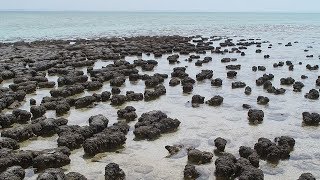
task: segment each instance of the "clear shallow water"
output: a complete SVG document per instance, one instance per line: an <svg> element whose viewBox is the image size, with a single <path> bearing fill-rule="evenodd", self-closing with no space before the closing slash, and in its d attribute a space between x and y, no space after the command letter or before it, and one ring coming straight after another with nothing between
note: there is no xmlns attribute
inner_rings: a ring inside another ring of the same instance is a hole
<svg viewBox="0 0 320 180"><path fill-rule="evenodd" d="M92 38L104 36L126 36L149 35L194 35L198 34L210 36L213 35L228 35L264 37L277 37L281 39L304 37L305 38L316 39L320 37L320 14L305 14L283 13L173 13L118 12L0 12L0 41L35 40L39 39L80 38Z"/></svg>
<svg viewBox="0 0 320 180"><path fill-rule="evenodd" d="M104 179L104 168L107 163L112 162L118 163L125 172L129 180L134 179L182 179L184 167L187 163L187 158L185 153L173 158L165 158L168 154L164 147L165 145L182 144L196 147L201 150L213 152L214 148L213 143L214 139L220 136L228 140L226 151L238 156L238 148L243 145L253 147L259 137L265 137L271 139L283 135L293 136L297 142L289 160L281 161L277 165L268 163L260 160L260 168L264 171L266 180L273 179L297 179L302 172L312 172L318 179L320 176L319 127L302 127L302 111L319 112L320 106L319 100L308 100L303 97L306 92L315 87L315 81L320 71L309 71L304 68L307 63L314 65L319 63L318 54L319 44L308 42L303 39L292 47L283 47L286 42L273 39L273 46L270 50L267 43L262 45L262 54L255 54L255 47L249 47L244 58L238 54L219 55L208 53L200 57L209 56L213 57L213 61L200 67L195 66L191 63L184 61L188 56L180 55L181 64L170 65L166 59L170 54L165 55L161 58L155 58L160 64L151 72L142 72L147 74L162 73L170 74L173 68L179 66L188 66L187 72L193 78L203 69L210 69L214 71L214 78L224 79L222 88L211 87L209 80L196 83L192 94L183 94L181 86L172 87L168 85L170 77L164 81L168 93L157 100L149 102L129 102L120 107L114 107L106 103L99 103L93 108L87 108L78 110L72 109L65 117L69 120L69 124L78 124L83 125L88 124L88 117L101 113L108 117L110 124L117 122L117 110L128 105L135 106L138 116L151 110L161 110L167 113L169 117L177 118L182 122L177 132L163 135L155 141L134 141L133 127L136 122L128 123L131 127L125 146L118 153L112 152L102 153L91 159L83 158L84 153L82 148L73 151L71 157L71 164L63 168L67 171L75 171L80 172L90 179ZM288 90L285 95L275 95L267 93L263 88L255 86L255 80L265 73L272 73L276 76L272 82L276 88L282 87ZM189 102L194 94L205 96L207 100L216 94L224 97L224 101L221 107L210 107L202 104L199 108L192 108ZM43 149L57 147L56 141L57 135L49 138L39 138L35 140L31 140L21 144L21 149L28 150ZM242 108L243 103L249 104L256 108L264 110L265 116L263 123L256 126L250 125L247 119L247 111ZM241 68L236 79L227 79L225 65L219 61L224 57L235 57L239 60L228 64L242 64ZM292 76L296 81L302 81L305 85L301 92L292 92L292 86L280 86L280 78ZM214 162L217 156L213 156L213 163L196 166L201 173L200 179L215 179L213 174L215 169ZM123 94L130 89L138 92L144 92L144 81L132 83L127 80L125 85L120 88ZM49 96L49 90L38 90L36 94L28 95L21 108L29 110L29 98L35 98L39 104L43 96ZM246 96L243 89L231 89L231 83L236 80L243 81L252 87L253 92L250 96ZM294 71L289 71L287 66L276 68L271 67L274 62L291 60L295 66ZM270 100L269 105L264 106L256 104L256 99L258 95L268 96ZM252 65L263 65L268 69L264 72L251 72ZM143 53L143 57L126 57L126 60L132 63L134 59L140 58L145 59L154 59L153 55L148 56ZM99 68L113 62L111 61L97 61L93 68ZM107 81L101 90L95 91L100 92L112 89ZM46 117L56 117L54 112L48 111ZM309 79L303 80L299 79L302 74L308 75ZM27 176L31 179L36 178L30 170ZM57 76L48 76L49 80L57 81ZM264 59L263 54L271 54L271 59ZM314 46L308 52L302 51L310 45ZM316 58L304 58L309 54L314 54ZM86 92L77 96L84 96L95 92ZM11 81L2 82L2 86L7 86ZM278 46L277 42L283 42L284 44ZM304 65L297 65L301 60ZM80 68L85 72L87 68Z"/></svg>

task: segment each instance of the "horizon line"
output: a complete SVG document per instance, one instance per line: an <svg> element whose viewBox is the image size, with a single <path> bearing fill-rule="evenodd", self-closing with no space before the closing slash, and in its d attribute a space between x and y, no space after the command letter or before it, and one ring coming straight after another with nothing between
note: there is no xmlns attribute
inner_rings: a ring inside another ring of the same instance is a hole
<svg viewBox="0 0 320 180"><path fill-rule="evenodd" d="M46 9L0 9L0 12L110 12L129 13L139 13L137 12L146 13L320 13L320 12L316 11L210 11L202 10L204 11L198 10L188 10L184 11L176 10L64 10Z"/></svg>

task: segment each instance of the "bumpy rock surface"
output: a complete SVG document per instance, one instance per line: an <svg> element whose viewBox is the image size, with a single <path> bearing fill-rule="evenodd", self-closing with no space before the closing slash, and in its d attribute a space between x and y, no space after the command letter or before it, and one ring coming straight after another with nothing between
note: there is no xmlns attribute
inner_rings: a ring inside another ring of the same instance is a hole
<svg viewBox="0 0 320 180"><path fill-rule="evenodd" d="M316 180L316 178L310 173L303 173L303 175L302 173L298 179L299 180Z"/></svg>
<svg viewBox="0 0 320 180"><path fill-rule="evenodd" d="M119 166L118 164L114 163L108 163L110 164L106 165L105 170L105 180L125 180L125 176L126 176L124 172Z"/></svg>
<svg viewBox="0 0 320 180"><path fill-rule="evenodd" d="M99 153L119 148L120 147L126 142L126 138L125 136L129 130L129 126L127 124L123 123L116 123L114 125L104 129L102 132L95 134L91 137L85 140L83 144L83 147L86 154L92 156Z"/></svg>
<svg viewBox="0 0 320 180"><path fill-rule="evenodd" d="M303 118L303 123L306 125L311 126L315 126L319 125L320 121L320 114L316 113L303 112L302 114Z"/></svg>
<svg viewBox="0 0 320 180"><path fill-rule="evenodd" d="M264 118L264 112L261 110L254 109L250 109L248 112L248 118L250 122L262 122Z"/></svg>
<svg viewBox="0 0 320 180"><path fill-rule="evenodd" d="M220 137L216 138L214 141L215 145L219 151L224 151L225 149L225 145L226 147L227 141L226 140Z"/></svg>
<svg viewBox="0 0 320 180"><path fill-rule="evenodd" d="M25 176L25 171L22 167L18 166L14 166L7 168L5 172L0 173L0 179L3 180L23 180Z"/></svg>
<svg viewBox="0 0 320 180"><path fill-rule="evenodd" d="M216 167L215 172L216 177L226 179L237 177L242 180L254 179L259 180L263 180L264 176L262 170L259 169L251 165L250 161L244 158L242 158L236 159L232 154L226 153L217 159L215 162Z"/></svg>
<svg viewBox="0 0 320 180"><path fill-rule="evenodd" d="M295 140L293 138L286 136L283 136L275 138L275 143L268 139L264 138L259 138L257 143L254 146L254 148L259 156L263 159L267 159L269 161L276 162L282 159L286 159L290 157L290 153L293 149L295 144Z"/></svg>
<svg viewBox="0 0 320 180"><path fill-rule="evenodd" d="M151 112L143 113L141 116L138 120L138 121L135 125L134 135L138 138L141 139L155 139L159 137L162 133L166 133L171 132L175 130L179 127L180 123L179 119L174 119L170 118L164 113L160 111L149 111Z"/></svg>
<svg viewBox="0 0 320 180"><path fill-rule="evenodd" d="M213 158L213 154L209 152L203 151L201 151L197 149L189 149L188 152L188 161L192 162L193 163L199 164L203 164L211 162L212 158Z"/></svg>
<svg viewBox="0 0 320 180"><path fill-rule="evenodd" d="M207 101L205 102L210 106L220 106L223 102L223 97L222 97L218 95L213 97Z"/></svg>
<svg viewBox="0 0 320 180"><path fill-rule="evenodd" d="M187 164L184 169L183 174L184 172L184 179L187 180L193 180L199 177L200 175L200 174L196 169L194 165L188 164Z"/></svg>
<svg viewBox="0 0 320 180"><path fill-rule="evenodd" d="M131 106L128 106L123 109L118 110L117 113L118 117L124 119L128 121L132 121L136 119L137 117L136 110L135 108Z"/></svg>

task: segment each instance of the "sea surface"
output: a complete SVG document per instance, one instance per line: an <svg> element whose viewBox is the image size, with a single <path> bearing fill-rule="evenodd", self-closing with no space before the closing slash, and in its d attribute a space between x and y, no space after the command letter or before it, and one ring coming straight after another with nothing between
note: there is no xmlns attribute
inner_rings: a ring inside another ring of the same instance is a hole
<svg viewBox="0 0 320 180"><path fill-rule="evenodd" d="M60 39L91 38L117 36L159 35L192 35L199 34L209 36L216 35L241 36L270 37L284 39L295 39L300 38L315 39L320 38L320 14L294 13L202 13L154 12L0 12L0 42L7 41L12 41L25 40L29 41L43 39Z"/></svg>

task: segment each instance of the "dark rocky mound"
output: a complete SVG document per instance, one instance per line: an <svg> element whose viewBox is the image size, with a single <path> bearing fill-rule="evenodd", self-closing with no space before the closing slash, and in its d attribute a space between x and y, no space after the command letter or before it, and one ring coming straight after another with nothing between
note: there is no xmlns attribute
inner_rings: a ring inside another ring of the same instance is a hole
<svg viewBox="0 0 320 180"><path fill-rule="evenodd" d="M68 121L69 120L67 120L63 118L55 119L50 118L48 119L44 118L40 118L35 120L33 124L28 124L15 127L2 131L1 136L11 138L19 142L21 142L37 136L51 136L56 133L59 127L59 126L66 125Z"/></svg>
<svg viewBox="0 0 320 180"><path fill-rule="evenodd" d="M83 175L77 172L70 172L66 174L66 180L87 180L87 178Z"/></svg>
<svg viewBox="0 0 320 180"><path fill-rule="evenodd" d="M206 100L206 104L208 104L210 106L220 106L223 102L223 100L224 98L218 95L213 97L207 101Z"/></svg>
<svg viewBox="0 0 320 180"><path fill-rule="evenodd" d="M301 174L298 180L316 180L316 178L310 173L305 173Z"/></svg>
<svg viewBox="0 0 320 180"><path fill-rule="evenodd" d="M105 180L124 180L127 178L125 178L126 176L123 170L120 168L118 164L114 163L108 163L110 164L106 165L105 170Z"/></svg>
<svg viewBox="0 0 320 180"><path fill-rule="evenodd" d="M187 164L184 169L183 173L184 175L184 179L187 180L192 180L197 179L200 175L200 174L196 169L194 165L188 164Z"/></svg>
<svg viewBox="0 0 320 180"><path fill-rule="evenodd" d="M262 171L251 164L249 160L242 158L236 159L232 154L226 153L225 153L215 161L215 167L216 165L215 171L215 175L217 178L226 179L234 178L238 177L238 179L245 180L253 179L258 180L262 180L264 179L264 175Z"/></svg>
<svg viewBox="0 0 320 180"><path fill-rule="evenodd" d="M252 91L251 87L247 86L245 89L245 92L243 92L247 95L250 95Z"/></svg>
<svg viewBox="0 0 320 180"><path fill-rule="evenodd" d="M204 104L204 99L206 98L200 95L194 95L192 98L191 102L193 107L196 107L200 104Z"/></svg>
<svg viewBox="0 0 320 180"><path fill-rule="evenodd" d="M127 121L134 121L137 117L136 110L135 108L131 106L128 106L123 109L118 110L117 113L118 117L122 119L125 119Z"/></svg>
<svg viewBox="0 0 320 180"><path fill-rule="evenodd" d="M13 139L5 137L0 137L0 149L5 148L11 149L15 150L20 148L20 147L17 141Z"/></svg>
<svg viewBox="0 0 320 180"><path fill-rule="evenodd" d="M146 101L154 100L156 99L165 94L166 94L166 90L165 86L164 86L160 84L161 85L156 86L153 91L151 90L145 90L144 95L145 102Z"/></svg>
<svg viewBox="0 0 320 180"><path fill-rule="evenodd" d="M259 123L263 121L264 116L264 112L261 110L254 109L250 109L248 112L248 118L250 122L255 123Z"/></svg>
<svg viewBox="0 0 320 180"><path fill-rule="evenodd" d="M66 176L61 168L51 168L47 169L42 173L39 174L37 178L37 180L59 180L66 179Z"/></svg>
<svg viewBox="0 0 320 180"><path fill-rule="evenodd" d="M303 112L302 114L303 118L303 123L308 126L318 126L320 122L320 114L316 113Z"/></svg>
<svg viewBox="0 0 320 180"><path fill-rule="evenodd" d="M287 136L283 136L275 138L275 143L270 140L266 138L259 138L258 143L255 144L254 148L259 156L261 157L259 158L265 159L272 162L277 162L282 159L287 159L290 157L290 153L293 149L295 144L295 140L293 138Z"/></svg>
<svg viewBox="0 0 320 180"><path fill-rule="evenodd" d="M265 105L269 103L269 98L267 97L262 96L258 96L257 99L257 103L263 105Z"/></svg>
<svg viewBox="0 0 320 180"><path fill-rule="evenodd" d="M218 150L222 152L225 150L225 145L226 147L227 141L226 140L220 137L219 137L215 139L214 142L217 149Z"/></svg>
<svg viewBox="0 0 320 180"><path fill-rule="evenodd" d="M199 81L201 81L205 79L211 79L213 76L213 71L211 70L203 70L198 74L196 75L196 79Z"/></svg>
<svg viewBox="0 0 320 180"><path fill-rule="evenodd" d="M185 146L181 145L175 145L171 146L167 145L166 147L165 145L165 149L169 152L170 156L174 155L181 151L181 149Z"/></svg>
<svg viewBox="0 0 320 180"><path fill-rule="evenodd" d="M214 86L221 87L222 86L222 82L224 82L219 78L215 78L217 79L213 79L211 82L211 85Z"/></svg>
<svg viewBox="0 0 320 180"><path fill-rule="evenodd" d="M311 89L308 94L307 92L304 97L310 99L315 100L319 99L319 91L315 89Z"/></svg>
<svg viewBox="0 0 320 180"><path fill-rule="evenodd" d="M179 127L180 123L179 119L174 119L170 118L164 113L160 111L149 111L151 112L143 113L141 116L138 120L138 121L135 125L134 135L139 139L155 139L159 137L162 133L166 133L171 132L175 130Z"/></svg>
<svg viewBox="0 0 320 180"><path fill-rule="evenodd" d="M109 151L116 149L122 146L126 142L126 138L125 136L129 130L129 126L125 123L115 123L114 125L106 128L101 132L93 135L93 137L91 137L85 140L83 144L84 152L88 155L92 156L102 152Z"/></svg>
<svg viewBox="0 0 320 180"><path fill-rule="evenodd" d="M188 152L188 161L196 164L203 164L210 163L213 157L213 154L209 152L203 151L201 151L197 149L189 149Z"/></svg>
<svg viewBox="0 0 320 180"><path fill-rule="evenodd" d="M285 78L281 78L280 80L280 84L283 85L292 85L295 81L292 77L289 77Z"/></svg>
<svg viewBox="0 0 320 180"><path fill-rule="evenodd" d="M20 166L14 166L7 168L4 172L0 173L0 179L3 180L23 180L25 177L25 170Z"/></svg>
<svg viewBox="0 0 320 180"><path fill-rule="evenodd" d="M265 74L261 77L260 77L256 80L256 84L257 86L261 86L264 85L265 82L273 80L274 76L273 74Z"/></svg>
<svg viewBox="0 0 320 180"><path fill-rule="evenodd" d="M242 82L238 81L240 82L233 82L232 85L232 89L238 88L242 88L246 87L246 83Z"/></svg>

